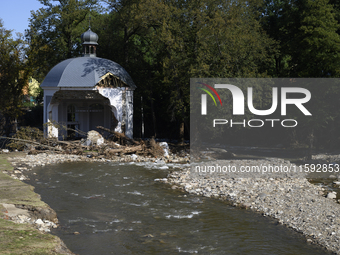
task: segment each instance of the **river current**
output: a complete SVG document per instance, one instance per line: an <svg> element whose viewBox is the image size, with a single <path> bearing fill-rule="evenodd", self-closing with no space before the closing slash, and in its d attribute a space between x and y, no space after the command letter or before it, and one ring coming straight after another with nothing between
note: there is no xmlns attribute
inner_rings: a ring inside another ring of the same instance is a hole
<svg viewBox="0 0 340 255"><path fill-rule="evenodd" d="M254 254L264 255L268 254L300 254L328 254L325 250L314 245L308 244L304 237L270 219L250 211L233 207L222 201L187 194L171 189L171 186L154 180L166 177L168 171L164 165L154 165L87 162L73 162L34 168L36 175L32 174L30 183L35 187L35 191L41 195L42 199L56 211L59 219L60 227L51 232L62 239L71 251L79 255L134 254Z"/></svg>

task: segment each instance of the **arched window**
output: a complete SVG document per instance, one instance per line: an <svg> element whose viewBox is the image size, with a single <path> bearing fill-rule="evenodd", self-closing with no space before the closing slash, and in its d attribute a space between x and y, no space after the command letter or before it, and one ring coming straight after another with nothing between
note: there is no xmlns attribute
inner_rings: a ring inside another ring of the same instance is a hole
<svg viewBox="0 0 340 255"><path fill-rule="evenodd" d="M67 108L67 121L70 122L75 122L76 120L76 108L75 106L71 104L71 106L70 104Z"/></svg>

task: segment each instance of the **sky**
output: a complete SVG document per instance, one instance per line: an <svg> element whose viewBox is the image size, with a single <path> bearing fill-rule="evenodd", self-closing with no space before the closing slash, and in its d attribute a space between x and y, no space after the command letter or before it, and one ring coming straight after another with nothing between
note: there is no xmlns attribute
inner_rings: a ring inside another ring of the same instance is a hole
<svg viewBox="0 0 340 255"><path fill-rule="evenodd" d="M13 36L16 37L14 33L19 32L24 35L24 31L28 28L29 22L28 20L31 16L30 11L33 10L35 11L44 6L37 0L0 0L1 5L0 10L0 17L3 21L5 28L9 30L13 30Z"/></svg>
<svg viewBox="0 0 340 255"><path fill-rule="evenodd" d="M15 39L16 35L15 32L21 32L24 36L25 29L28 29L29 21L30 16L31 18L31 10L35 11L44 6L37 0L0 0L0 17L3 21L4 25L4 29L13 30L12 35ZM105 4L101 2L101 4L105 6Z"/></svg>

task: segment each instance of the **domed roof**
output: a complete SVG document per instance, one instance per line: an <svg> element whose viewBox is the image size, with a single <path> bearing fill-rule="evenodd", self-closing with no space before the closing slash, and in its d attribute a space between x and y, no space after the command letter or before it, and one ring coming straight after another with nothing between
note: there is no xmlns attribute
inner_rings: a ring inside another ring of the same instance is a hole
<svg viewBox="0 0 340 255"><path fill-rule="evenodd" d="M41 85L41 87L76 88L93 87L101 80L103 76L109 73L116 77L132 89L137 88L130 76L124 68L118 64L110 60L96 57L79 57L65 60L54 66L46 76L44 80Z"/></svg>
<svg viewBox="0 0 340 255"><path fill-rule="evenodd" d="M88 30L81 35L81 39L83 44L87 44L98 45L98 35L92 31L91 31L90 27Z"/></svg>

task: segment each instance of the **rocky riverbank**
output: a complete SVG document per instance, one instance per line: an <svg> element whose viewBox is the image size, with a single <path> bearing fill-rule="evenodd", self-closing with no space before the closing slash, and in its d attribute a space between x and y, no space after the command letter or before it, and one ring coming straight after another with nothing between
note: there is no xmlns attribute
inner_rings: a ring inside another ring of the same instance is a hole
<svg viewBox="0 0 340 255"><path fill-rule="evenodd" d="M252 210L277 219L279 223L283 224L301 233L306 236L306 241L320 245L337 254L340 254L340 206L334 199L325 198L325 191L322 187L311 184L305 177L305 174L300 172L294 173L277 173L273 174L256 172L229 176L223 171L217 172L215 168L214 171L206 172L201 164L199 168L193 167L173 172L163 181L172 184L174 188L179 188L189 193L209 197L217 198L228 201L235 206L238 206ZM213 165L235 166L235 170L243 166L254 166L254 168L267 165L283 169L296 166L287 161L276 159L268 159L264 160L240 160L214 161ZM198 168L202 171L198 172Z"/></svg>
<svg viewBox="0 0 340 255"><path fill-rule="evenodd" d="M59 154L48 152L50 153L42 153L35 155L26 155L18 157L14 156L14 157L9 156L8 159L14 167L14 171L6 172L5 173L9 174L12 178L22 180L26 180L27 176L26 172L37 166L42 166L67 162L87 161L90 162L96 161L103 162L127 162L152 163L156 162L169 163L189 163L189 157L187 153L182 153L182 155L178 155L170 153L167 157L160 158L156 158L149 156L140 156L135 154L112 157L110 159L104 158L100 158L96 157L91 154L85 156L81 155Z"/></svg>
<svg viewBox="0 0 340 255"><path fill-rule="evenodd" d="M187 168L171 172L167 178L160 181L172 184L174 188L179 188L189 193L209 197L225 200L234 205L253 210L278 220L278 222L296 230L306 236L306 241L320 245L333 252L340 254L340 221L338 217L340 213L340 206L335 199L326 198L324 188L309 183L304 172L289 172L275 173L264 172L260 174L256 171L229 176L221 171L207 172L203 165L193 164L192 168ZM34 167L65 162L84 161L138 162L155 163L188 163L189 156L185 154L178 156L172 153L166 157L158 159L151 157L138 156L134 154L108 159L92 157L87 155L83 156L60 154L41 153L36 155L26 155L18 157L8 157L14 167L14 171L6 172L14 178L23 180L27 178L25 173ZM271 158L263 160L236 160L212 161L215 166L220 165L235 166L238 170L243 166L261 166L270 165L274 168L289 169L295 168L299 169L296 165L284 160ZM327 158L322 156L325 162L335 159L334 157ZM202 172L197 172L198 168Z"/></svg>
<svg viewBox="0 0 340 255"><path fill-rule="evenodd" d="M33 192L33 187L11 177L7 175L16 171L7 160L8 155L0 154L0 240L1 238L0 247L1 254L72 254L66 247L62 241L58 237L45 233L50 231L50 228L57 227L56 223L58 222L56 214L48 205L41 201L39 195ZM17 157L23 155L20 153L14 153Z"/></svg>

